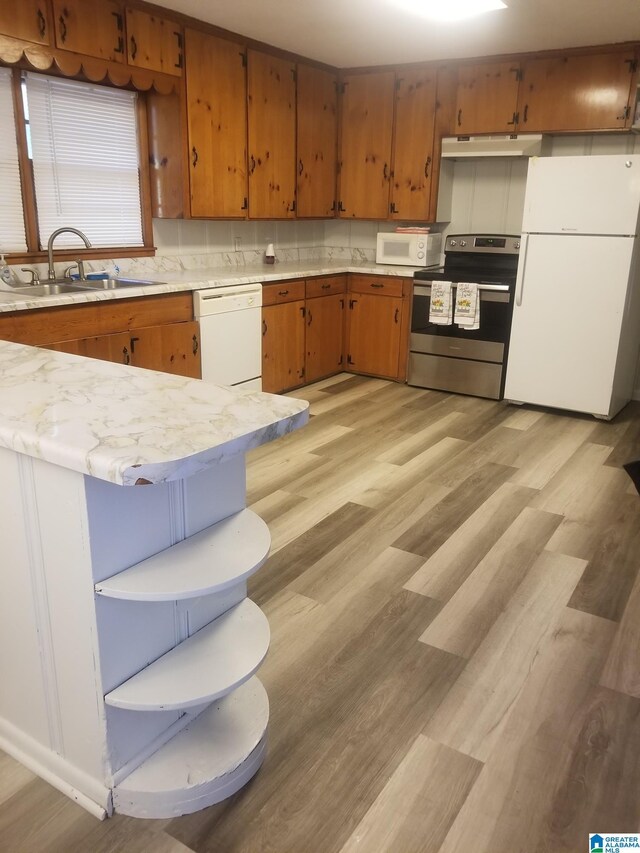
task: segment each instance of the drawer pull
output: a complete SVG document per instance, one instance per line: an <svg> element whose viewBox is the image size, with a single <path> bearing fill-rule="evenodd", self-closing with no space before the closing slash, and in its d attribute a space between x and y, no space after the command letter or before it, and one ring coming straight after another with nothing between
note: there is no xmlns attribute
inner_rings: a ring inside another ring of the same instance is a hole
<svg viewBox="0 0 640 853"><path fill-rule="evenodd" d="M198 339L196 334L194 334L192 338L193 346L192 351L194 356L197 355L199 348L199 344Z"/></svg>
<svg viewBox="0 0 640 853"><path fill-rule="evenodd" d="M394 317L394 321L397 325L399 321L399 308L396 308L395 311Z"/></svg>
<svg viewBox="0 0 640 853"><path fill-rule="evenodd" d="M384 284L382 283L372 283L369 285L373 288L380 289L384 288Z"/></svg>
<svg viewBox="0 0 640 853"><path fill-rule="evenodd" d="M266 321L263 318L262 324L263 328L262 332L263 338L267 333L267 329L268 329Z"/></svg>
<svg viewBox="0 0 640 853"><path fill-rule="evenodd" d="M331 285L326 283L321 285L321 289L330 289Z"/></svg>
<svg viewBox="0 0 640 853"><path fill-rule="evenodd" d="M278 291L278 295L283 297L288 295L289 293L288 289L283 291Z"/></svg>

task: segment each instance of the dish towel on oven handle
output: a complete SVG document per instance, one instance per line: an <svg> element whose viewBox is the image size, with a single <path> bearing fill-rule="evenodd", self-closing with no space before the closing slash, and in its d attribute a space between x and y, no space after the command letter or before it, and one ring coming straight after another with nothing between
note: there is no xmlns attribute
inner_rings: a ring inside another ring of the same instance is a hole
<svg viewBox="0 0 640 853"><path fill-rule="evenodd" d="M451 325L453 317L452 283L444 281L431 282L431 288L429 318L429 323L440 325Z"/></svg>
<svg viewBox="0 0 640 853"><path fill-rule="evenodd" d="M480 297L478 284L462 282L457 284L457 288L455 304L454 322L462 329L472 330L479 329L480 325Z"/></svg>

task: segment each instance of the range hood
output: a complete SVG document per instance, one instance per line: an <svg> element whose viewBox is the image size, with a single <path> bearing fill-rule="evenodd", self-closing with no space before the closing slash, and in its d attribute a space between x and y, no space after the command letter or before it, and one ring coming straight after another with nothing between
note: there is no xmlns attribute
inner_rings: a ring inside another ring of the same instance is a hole
<svg viewBox="0 0 640 853"><path fill-rule="evenodd" d="M442 158L517 157L531 157L541 153L543 138L541 134L508 134L503 135L446 137L442 141Z"/></svg>

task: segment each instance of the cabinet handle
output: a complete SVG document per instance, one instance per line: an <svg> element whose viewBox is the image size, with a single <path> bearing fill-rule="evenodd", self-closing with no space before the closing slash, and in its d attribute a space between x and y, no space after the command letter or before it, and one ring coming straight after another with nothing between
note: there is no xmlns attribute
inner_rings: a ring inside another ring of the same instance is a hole
<svg viewBox="0 0 640 853"><path fill-rule="evenodd" d="M137 43L134 35L130 35L130 49L131 59L135 60L137 53Z"/></svg>
<svg viewBox="0 0 640 853"><path fill-rule="evenodd" d="M616 116L616 119L621 121L625 121L629 118L630 112L630 108L628 105L623 108L623 111L621 115Z"/></svg>
<svg viewBox="0 0 640 853"><path fill-rule="evenodd" d="M385 161L383 169L383 176L385 180L389 180L389 172L388 165Z"/></svg>
<svg viewBox="0 0 640 853"><path fill-rule="evenodd" d="M370 283L370 287L378 289L384 288L385 285L382 283Z"/></svg>
<svg viewBox="0 0 640 853"><path fill-rule="evenodd" d="M512 120L506 123L509 125L516 125L518 121L519 114L515 111L512 115Z"/></svg>
<svg viewBox="0 0 640 853"><path fill-rule="evenodd" d="M135 343L139 341L141 339L138 337L131 337L130 340L131 353L134 354L135 350Z"/></svg>
<svg viewBox="0 0 640 853"><path fill-rule="evenodd" d="M177 40L178 54L178 61L174 65L175 68L183 68L183 38L182 33L178 31L174 31L173 33Z"/></svg>
<svg viewBox="0 0 640 853"><path fill-rule="evenodd" d="M353 310L354 305L357 304L358 299L350 299L349 302L349 309L352 310Z"/></svg>
<svg viewBox="0 0 640 853"><path fill-rule="evenodd" d="M458 127L462 125L462 110L461 107L458 111L457 120Z"/></svg>
<svg viewBox="0 0 640 853"><path fill-rule="evenodd" d="M395 311L394 318L394 322L397 324L399 321L399 308L396 308Z"/></svg>
<svg viewBox="0 0 640 853"><path fill-rule="evenodd" d="M263 338L267 333L267 329L268 329L266 321L263 318L262 325L262 332Z"/></svg>
<svg viewBox="0 0 640 853"><path fill-rule="evenodd" d="M428 156L425 162L424 171L425 178L429 178L429 171L431 164L432 160L432 156Z"/></svg>
<svg viewBox="0 0 640 853"><path fill-rule="evenodd" d="M304 306L303 306L298 310L300 310L302 318L305 318L306 314L306 310Z"/></svg>
<svg viewBox="0 0 640 853"><path fill-rule="evenodd" d="M296 200L294 199L291 203L288 209L289 209L290 212L295 212L296 210Z"/></svg>
<svg viewBox="0 0 640 853"><path fill-rule="evenodd" d="M340 212L346 212L344 207L342 201L339 201L338 210Z"/></svg>
<svg viewBox="0 0 640 853"><path fill-rule="evenodd" d="M303 166L303 162L300 158L299 161L298 171L300 176L303 174L304 167Z"/></svg>
<svg viewBox="0 0 640 853"><path fill-rule="evenodd" d="M336 202L337 201L333 200L331 208L331 212L336 212Z"/></svg>
<svg viewBox="0 0 640 853"><path fill-rule="evenodd" d="M192 338L193 348L192 346L193 356L197 355L199 348L199 342L196 334L194 334Z"/></svg>
<svg viewBox="0 0 640 853"><path fill-rule="evenodd" d="M526 104L524 108L523 115L523 123L527 123L528 119L528 104Z"/></svg>
<svg viewBox="0 0 640 853"><path fill-rule="evenodd" d="M321 286L321 289L326 290L326 289L330 289L331 285L327 283L323 283Z"/></svg>
<svg viewBox="0 0 640 853"><path fill-rule="evenodd" d="M130 358L129 351L127 347L124 347L122 353L123 351L123 363L127 365L131 364L130 363Z"/></svg>
<svg viewBox="0 0 640 853"><path fill-rule="evenodd" d="M38 27L38 31L41 38L44 38L46 31L46 21L42 11L39 7L37 11Z"/></svg>
<svg viewBox="0 0 640 853"><path fill-rule="evenodd" d="M289 293L288 288L287 290L279 291L278 290L278 295L284 297L288 295Z"/></svg>
<svg viewBox="0 0 640 853"><path fill-rule="evenodd" d="M67 28L65 19L63 15L60 15L58 21L59 25L60 39L63 44L65 43L67 36Z"/></svg>
<svg viewBox="0 0 640 853"><path fill-rule="evenodd" d="M247 210L248 208L248 201L247 197L244 197L242 207L241 205L241 210Z"/></svg>
<svg viewBox="0 0 640 853"><path fill-rule="evenodd" d="M249 172L251 176L254 172L256 165L256 161L253 155L251 155L250 160L250 168Z"/></svg>
<svg viewBox="0 0 640 853"><path fill-rule="evenodd" d="M198 154L197 150L194 145L192 148L192 166L195 168L198 162Z"/></svg>
<svg viewBox="0 0 640 853"><path fill-rule="evenodd" d="M116 19L116 25L117 29L120 34L117 41L117 45L114 49L114 53L124 54L124 37L122 34L124 30L123 17L121 13L117 12L112 12L112 14Z"/></svg>
<svg viewBox="0 0 640 853"><path fill-rule="evenodd" d="M307 325L310 326L312 322L312 314L311 309L309 309L308 314L308 321ZM300 309L303 310L305 309Z"/></svg>

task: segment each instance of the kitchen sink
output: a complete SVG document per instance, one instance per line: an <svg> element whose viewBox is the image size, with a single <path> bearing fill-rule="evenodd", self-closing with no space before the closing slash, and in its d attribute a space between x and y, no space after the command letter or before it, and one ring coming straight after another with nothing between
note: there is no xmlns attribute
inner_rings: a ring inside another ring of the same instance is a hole
<svg viewBox="0 0 640 853"><path fill-rule="evenodd" d="M66 282L48 282L36 285L13 288L10 292L23 297L38 296L47 296L64 294L69 293L82 292L88 290L84 285Z"/></svg>

